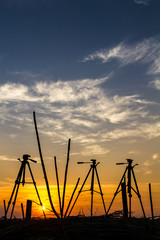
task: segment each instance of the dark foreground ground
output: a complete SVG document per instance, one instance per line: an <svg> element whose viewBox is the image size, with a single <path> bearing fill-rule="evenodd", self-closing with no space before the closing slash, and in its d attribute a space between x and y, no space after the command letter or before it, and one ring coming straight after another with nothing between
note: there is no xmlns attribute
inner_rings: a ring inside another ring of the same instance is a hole
<svg viewBox="0 0 160 240"><path fill-rule="evenodd" d="M148 218L146 222L144 219L133 218L126 220L121 219L123 218L107 217L107 218L103 216L99 217L94 217L91 222L90 218L76 218L67 219L62 222L56 219L51 219L43 220L33 219L29 221L22 220L18 219L9 220L5 221L1 219L0 222L0 240L16 239L17 240L21 239L22 240L52 240L56 239L75 240L86 240L91 239L95 240L102 239L113 239L111 240L119 239L130 240L137 239L135 240L154 239L160 239L160 218L155 220L155 224L150 220Z"/></svg>

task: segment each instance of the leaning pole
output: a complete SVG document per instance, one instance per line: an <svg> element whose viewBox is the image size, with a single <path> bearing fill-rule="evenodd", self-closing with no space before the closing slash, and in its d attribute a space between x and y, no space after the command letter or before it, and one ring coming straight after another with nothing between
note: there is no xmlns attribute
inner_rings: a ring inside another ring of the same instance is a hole
<svg viewBox="0 0 160 240"><path fill-rule="evenodd" d="M49 200L52 210L58 219L59 218L60 218L58 213L56 211L53 205L53 203L51 197L49 185L47 176L44 163L41 149L40 141L38 131L36 119L35 111L33 111L33 117L34 123L36 134L38 146L40 157L42 167L45 181L46 183L47 191L49 199Z"/></svg>

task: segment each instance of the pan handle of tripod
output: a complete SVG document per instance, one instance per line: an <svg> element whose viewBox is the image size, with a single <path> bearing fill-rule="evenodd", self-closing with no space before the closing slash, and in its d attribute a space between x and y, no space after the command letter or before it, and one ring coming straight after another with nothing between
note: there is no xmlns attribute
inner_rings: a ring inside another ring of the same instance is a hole
<svg viewBox="0 0 160 240"><path fill-rule="evenodd" d="M35 163L36 163L38 162L32 159L28 158L29 160Z"/></svg>
<svg viewBox="0 0 160 240"><path fill-rule="evenodd" d="M126 164L128 163L116 163L116 165L121 165Z"/></svg>

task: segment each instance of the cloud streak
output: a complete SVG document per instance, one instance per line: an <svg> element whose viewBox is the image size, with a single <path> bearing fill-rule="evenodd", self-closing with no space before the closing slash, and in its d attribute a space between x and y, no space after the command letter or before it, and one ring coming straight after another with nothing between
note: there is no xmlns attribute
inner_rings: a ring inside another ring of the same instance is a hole
<svg viewBox="0 0 160 240"><path fill-rule="evenodd" d="M103 49L92 54L84 58L83 61L84 62L92 60L98 59L102 61L102 63L105 63L111 61L112 59L116 59L122 63L124 65L130 64L138 61L143 59L148 55L148 51L150 50L151 41L149 40L144 40L144 41L137 44L132 45L128 45L123 42L116 46L110 49Z"/></svg>
<svg viewBox="0 0 160 240"><path fill-rule="evenodd" d="M90 149L91 144L94 145L97 152L107 153L110 151L101 146L97 147L97 142L102 143L106 141L111 141L123 138L134 136L134 137L153 138L160 135L159 130L159 123L156 117L154 124L144 123L142 124L149 116L148 106L157 104L153 102L148 101L137 95L130 95L126 96L112 95L103 90L102 84L107 81L110 76L104 77L106 78L74 80L65 82L61 81L51 82L47 81L43 82L41 81L29 86L17 83L7 83L0 86L0 124L2 125L6 124L14 128L16 127L20 129L26 126L27 128L32 126L32 119L29 118L34 109L40 116L39 123L40 131L45 135L50 137L54 142L61 143L65 141L67 136L72 138L77 142L84 146L86 144L88 145L88 149L83 149L86 154L94 151ZM14 132L11 135L16 136Z"/></svg>
<svg viewBox="0 0 160 240"><path fill-rule="evenodd" d="M148 69L147 73L151 75L159 76L160 74L160 47L159 36L158 36L148 39L144 39L144 40L138 43L130 44L126 44L122 42L112 48L108 49L103 49L95 52L83 58L82 62L92 61L97 60L101 61L102 63L106 63L110 61L116 60L120 64L120 68L121 67L138 62L142 64L147 65Z"/></svg>

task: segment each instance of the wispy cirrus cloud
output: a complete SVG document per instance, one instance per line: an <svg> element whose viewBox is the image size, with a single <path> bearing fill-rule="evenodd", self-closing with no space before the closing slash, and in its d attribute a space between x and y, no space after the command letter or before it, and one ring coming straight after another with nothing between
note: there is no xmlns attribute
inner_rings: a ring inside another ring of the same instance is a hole
<svg viewBox="0 0 160 240"><path fill-rule="evenodd" d="M84 62L98 59L104 63L111 61L112 59L116 59L124 65L134 63L141 60L145 58L148 53L150 49L150 44L151 46L150 40L144 40L143 42L137 43L139 44L128 45L124 43L123 42L116 46L110 49L104 49L94 52L96 53L91 54L83 59L82 61Z"/></svg>
<svg viewBox="0 0 160 240"><path fill-rule="evenodd" d="M106 132L108 133L103 133L103 138L108 140L109 141L116 139L132 137L138 138L137 137L149 139L154 139L152 138L159 137L160 135L160 121L157 121L153 123L141 123L135 124L135 127L132 126L134 125L128 125L127 127L123 127L118 129L119 128Z"/></svg>
<svg viewBox="0 0 160 240"><path fill-rule="evenodd" d="M45 98L44 99L44 100L48 100L50 102L68 102L72 101L76 102L82 100L87 100L95 95L101 94L100 93L100 88L96 86L101 84L109 78L107 76L106 78L92 79L87 79L72 81L62 82L64 81L52 82L37 82L34 87L35 92Z"/></svg>
<svg viewBox="0 0 160 240"><path fill-rule="evenodd" d="M138 62L145 65L146 64L148 69L147 72L148 74L156 76L160 74L160 45L159 36L154 37L149 39L146 39L138 43L131 44L127 44L123 42L120 43L112 48L108 49L102 49L91 54L83 58L82 62L97 60L101 61L102 63L106 63L113 60L117 60L121 67Z"/></svg>
<svg viewBox="0 0 160 240"><path fill-rule="evenodd" d="M29 101L33 102L35 101L39 101L46 102L44 101L53 102L66 102L75 101L73 102L79 101L83 99L87 100L95 94L100 94L100 88L96 86L101 84L109 78L107 76L106 78L94 79L84 79L80 80L63 82L63 81L50 82L44 81L36 82L34 85L30 86L18 83L8 83L1 85L0 86L0 101Z"/></svg>
<svg viewBox="0 0 160 240"><path fill-rule="evenodd" d="M57 117L65 118L66 120L70 119L75 125L83 125L87 127L93 126L98 121L108 121L113 124L126 121L130 119L136 118L137 116L142 117L146 116L147 112L142 106L154 103L141 99L139 95L123 96L107 96L106 94L100 86L108 78L98 79L88 79L64 82L60 81L56 82L38 82L34 85L29 87L21 84L17 84L9 83L0 86L0 101L7 104L1 104L4 105L3 110L6 108L12 108L13 102L16 111L25 111L30 108L32 108L36 103L36 107L41 106L41 111L48 109L50 111Z"/></svg>
<svg viewBox="0 0 160 240"><path fill-rule="evenodd" d="M3 126L6 123L13 128L29 127L33 124L30 116L33 110L39 113L40 117L39 121L40 131L47 136L48 136L55 142L63 143L66 136L71 137L76 141L83 145L88 144L88 148L91 144L95 145L96 151L105 153L109 151L101 146L97 147L97 140L100 142L110 141L131 136L138 137L154 137L159 136L158 126L159 127L157 118L155 118L153 125L141 124L149 115L148 106L158 104L147 100L138 95L129 95L125 96L113 95L106 93L101 85L110 77L110 75L104 78L94 79L86 79L67 81L68 82L60 81L51 82L47 81L43 82L41 81L29 86L16 83L7 83L0 86L0 122ZM85 149L86 154L92 150ZM11 133L15 137L16 133Z"/></svg>

